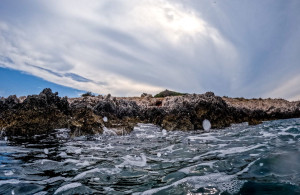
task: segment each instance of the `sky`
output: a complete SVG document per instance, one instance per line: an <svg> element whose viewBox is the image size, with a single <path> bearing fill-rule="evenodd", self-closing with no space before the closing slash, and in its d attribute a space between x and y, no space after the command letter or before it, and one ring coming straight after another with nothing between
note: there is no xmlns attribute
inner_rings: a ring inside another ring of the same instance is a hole
<svg viewBox="0 0 300 195"><path fill-rule="evenodd" d="M115 96L138 96L144 92L154 94L166 89L189 93L203 93L211 91L220 96L255 98L261 97L284 98L290 100L300 100L300 0L294 0L155 0L57 0L49 1L29 0L25 1L11 0L1 0L0 8L0 96L37 94L45 87L51 87L60 94L75 97L86 91L101 94L111 94Z"/></svg>

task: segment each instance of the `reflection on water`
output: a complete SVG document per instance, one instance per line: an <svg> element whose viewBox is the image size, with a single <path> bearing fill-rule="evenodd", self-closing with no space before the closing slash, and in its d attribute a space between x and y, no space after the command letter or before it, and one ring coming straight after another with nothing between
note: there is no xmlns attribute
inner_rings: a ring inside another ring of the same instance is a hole
<svg viewBox="0 0 300 195"><path fill-rule="evenodd" d="M61 129L52 135L35 137L31 140L23 140L19 137L13 141L3 138L0 142L0 194L147 194L284 194L300 194L300 119L291 119L268 122L255 126L249 126L245 124L239 124L223 130L215 130L202 134L196 131L192 132L184 132L178 131L168 132L150 124L139 124L130 135L118 136L111 134L84 137L69 138L67 129Z"/></svg>

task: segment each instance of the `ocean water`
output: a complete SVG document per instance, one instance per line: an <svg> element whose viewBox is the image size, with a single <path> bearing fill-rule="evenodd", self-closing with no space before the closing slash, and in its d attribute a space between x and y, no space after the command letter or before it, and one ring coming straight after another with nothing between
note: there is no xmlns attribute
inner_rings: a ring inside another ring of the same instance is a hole
<svg viewBox="0 0 300 195"><path fill-rule="evenodd" d="M116 136L112 130L106 129L104 135L86 136L70 138L67 129L60 129L51 135L37 136L29 140L17 140L13 141L4 137L0 142L0 194L34 194L38 195L53 194L190 194L212 195L219 194L300 194L300 119L269 121L257 126L249 126L245 124L234 125L229 128L207 132L196 131L186 132L178 131L168 132L150 124L139 124L130 135Z"/></svg>

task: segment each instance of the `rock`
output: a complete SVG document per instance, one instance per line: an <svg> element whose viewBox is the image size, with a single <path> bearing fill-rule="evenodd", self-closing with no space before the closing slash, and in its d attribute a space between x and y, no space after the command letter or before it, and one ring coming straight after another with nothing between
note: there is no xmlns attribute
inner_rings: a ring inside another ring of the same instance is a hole
<svg viewBox="0 0 300 195"><path fill-rule="evenodd" d="M141 98L134 97L124 98L117 98L110 95L93 97L91 96L75 98L59 97L57 93L53 93L52 90L47 88L42 91L39 95L30 95L25 98L20 99L15 96L0 99L0 129L4 130L4 135L11 136L19 135L26 136L30 136L38 134L44 134L52 131L57 128L69 128L73 136L101 133L107 128L111 129L117 134L121 135L131 132L137 123L152 123L160 126L167 130L185 130L183 131L202 129L208 129L208 123L203 123L206 119L210 121L211 128L222 128L230 126L230 124L235 123L247 122L251 125L255 125L267 120L300 117L300 102L291 102L281 99L255 99L233 98L215 96L214 92L208 92L204 94L188 94L173 96L154 98L150 95L143 93Z"/></svg>
<svg viewBox="0 0 300 195"><path fill-rule="evenodd" d="M208 97L212 97L216 95L212 92L206 92L204 95Z"/></svg>
<svg viewBox="0 0 300 195"><path fill-rule="evenodd" d="M5 105L8 109L1 113L0 118L0 127L4 128L7 135L14 135L31 136L37 134L41 134L46 133L56 128L60 128L67 127L67 117L65 113L69 112L68 111L68 103L66 99L62 99L56 95L58 93L52 93L51 89L45 89L38 95L28 96L21 104L15 96L8 97L5 101Z"/></svg>
<svg viewBox="0 0 300 195"><path fill-rule="evenodd" d="M141 94L141 98L145 98L148 99L153 97L151 94L143 93Z"/></svg>
<svg viewBox="0 0 300 195"><path fill-rule="evenodd" d="M7 108L10 109L14 108L19 102L19 99L15 96L17 95L10 95L6 100L5 98L5 102L4 102Z"/></svg>
<svg viewBox="0 0 300 195"><path fill-rule="evenodd" d="M101 116L105 116L116 115L117 111L116 105L115 102L114 102L109 99L105 98L103 101L99 101L95 107L93 108L95 113Z"/></svg>
<svg viewBox="0 0 300 195"><path fill-rule="evenodd" d="M104 96L105 101L106 100L110 100L111 96L111 94L106 94L108 95Z"/></svg>
<svg viewBox="0 0 300 195"><path fill-rule="evenodd" d="M72 118L69 123L69 127L71 130L73 136L78 136L82 135L95 134L102 133L103 131L104 123L103 125L103 120L100 116L95 114L91 109L83 108L79 108L81 109L76 109L72 111Z"/></svg>

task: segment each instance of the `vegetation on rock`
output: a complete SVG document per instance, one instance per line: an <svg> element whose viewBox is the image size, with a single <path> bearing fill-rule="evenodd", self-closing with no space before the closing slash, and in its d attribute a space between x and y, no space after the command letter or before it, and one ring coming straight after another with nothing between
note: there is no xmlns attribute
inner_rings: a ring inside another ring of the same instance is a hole
<svg viewBox="0 0 300 195"><path fill-rule="evenodd" d="M156 98L160 98L170 96L179 96L186 95L186 93L182 93L168 90L167 89L159 93L154 96Z"/></svg>
<svg viewBox="0 0 300 195"><path fill-rule="evenodd" d="M88 97L89 96L94 97L95 96L92 92L88 91L90 92L87 92L81 95L83 97Z"/></svg>

